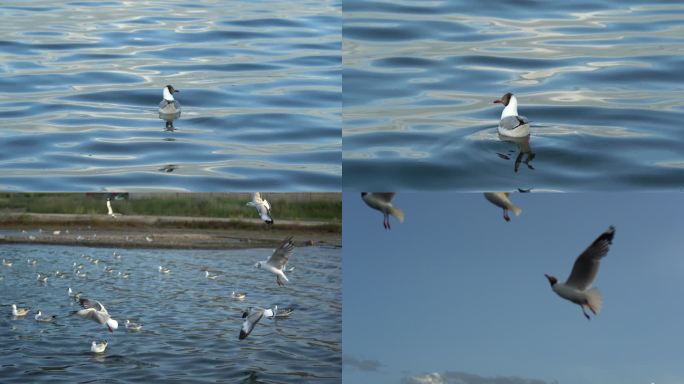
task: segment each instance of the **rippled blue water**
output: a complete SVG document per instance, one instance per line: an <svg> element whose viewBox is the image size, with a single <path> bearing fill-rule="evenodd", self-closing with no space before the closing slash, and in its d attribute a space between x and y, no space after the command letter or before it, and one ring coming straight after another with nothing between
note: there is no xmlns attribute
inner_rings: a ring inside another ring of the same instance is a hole
<svg viewBox="0 0 684 384"><path fill-rule="evenodd" d="M565 190L678 189L684 185L684 112L682 100L684 78L684 4L678 1L418 1L378 1L352 0L344 2L344 186L359 189L417 189L510 190L517 187ZM517 94L520 114L532 120L529 142L506 142L499 139L496 129L502 108L491 103L508 91Z"/></svg>
<svg viewBox="0 0 684 384"><path fill-rule="evenodd" d="M88 382L237 382L262 383L341 382L341 250L312 247L297 248L289 263L297 268L289 274L291 283L280 289L270 274L255 269L252 264L269 256L269 249L223 251L181 250L115 250L123 255L119 261L112 257L113 249L57 246L5 245L0 248L1 258L14 260L14 267L0 267L0 362L3 383ZM63 317L79 307L67 295L67 287L101 301L121 326L111 335L103 326L75 317ZM295 308L290 318L282 320L262 319L247 339L239 341L238 336L242 322L241 311L248 306L274 306ZM59 316L55 324L37 323L31 314L22 319L12 319L11 303ZM109 345L104 355L90 353L90 342L107 338ZM50 276L46 285L36 281L36 272L53 273L57 270L70 272L63 278ZM89 277L79 278L71 274L73 262L84 264ZM125 319L144 324L141 332L126 332L123 325ZM247 292L245 302L234 301L229 296L234 289ZM215 280L208 280L202 271L206 268L221 275ZM96 266L82 257L83 253L101 260ZM172 269L169 275L159 274L159 264ZM118 278L118 271L131 272L128 279ZM109 274L104 272L105 265L114 267L115 273ZM37 264L33 267L25 261L37 258Z"/></svg>
<svg viewBox="0 0 684 384"><path fill-rule="evenodd" d="M149 188L199 191L222 190L339 190L341 177L341 4L337 1L233 1L229 2L166 0L138 2L116 1L84 2L24 1L2 1L0 11L0 189L41 191L52 190L138 189ZM172 132L158 116L157 109L166 83L182 90L175 96L184 109Z"/></svg>

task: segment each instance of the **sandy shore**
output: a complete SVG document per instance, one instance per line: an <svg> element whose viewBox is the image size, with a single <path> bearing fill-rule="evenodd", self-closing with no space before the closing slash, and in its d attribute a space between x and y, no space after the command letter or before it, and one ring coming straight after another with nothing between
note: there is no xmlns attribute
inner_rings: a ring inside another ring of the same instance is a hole
<svg viewBox="0 0 684 384"><path fill-rule="evenodd" d="M0 226L3 230L0 236L0 244L19 243L128 248L175 248L198 249L231 249L265 247L274 247L287 236L293 236L297 245L341 246L341 226L339 222L314 221L297 221L279 220L272 226L268 226L259 220L153 216L123 216L115 218L103 215L22 214L8 214L0 217Z"/></svg>

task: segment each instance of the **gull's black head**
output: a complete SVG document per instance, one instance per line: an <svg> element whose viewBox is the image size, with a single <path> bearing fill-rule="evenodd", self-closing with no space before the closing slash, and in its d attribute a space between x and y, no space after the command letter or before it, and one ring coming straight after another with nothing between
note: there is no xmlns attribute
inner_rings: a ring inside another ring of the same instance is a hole
<svg viewBox="0 0 684 384"><path fill-rule="evenodd" d="M507 93L499 99L494 101L493 103L500 103L507 107L508 103L509 105L510 99L513 95L513 94L509 92Z"/></svg>
<svg viewBox="0 0 684 384"><path fill-rule="evenodd" d="M545 275L545 276L548 280L551 286L553 287L557 282L557 278L553 276L546 274Z"/></svg>
<svg viewBox="0 0 684 384"><path fill-rule="evenodd" d="M367 192L361 192L361 196L363 197L367 195L369 193Z"/></svg>
<svg viewBox="0 0 684 384"><path fill-rule="evenodd" d="M180 91L174 88L174 87L170 85L166 85L166 87L170 93L173 93L178 92Z"/></svg>

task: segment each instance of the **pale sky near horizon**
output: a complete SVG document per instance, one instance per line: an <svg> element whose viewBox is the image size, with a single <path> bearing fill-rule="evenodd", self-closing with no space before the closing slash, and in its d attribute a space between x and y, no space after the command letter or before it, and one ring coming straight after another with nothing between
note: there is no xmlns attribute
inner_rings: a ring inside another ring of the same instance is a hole
<svg viewBox="0 0 684 384"><path fill-rule="evenodd" d="M406 221L402 224L391 218L392 230L382 228L382 214L365 206L358 192L345 192L343 199L343 346L346 359L343 376L344 383L518 383L683 384L684 370L680 360L684 335L684 246L684 193L587 193L555 194L543 193L513 194L510 198L523 209L522 214L506 224L499 209L487 201L481 193L398 193L394 204L404 210ZM580 307L555 295L543 273L552 274L565 281L577 256L610 225L617 227L614 242L602 264L595 285L604 295L603 311L589 322L583 317ZM542 381L516 380L511 377Z"/></svg>

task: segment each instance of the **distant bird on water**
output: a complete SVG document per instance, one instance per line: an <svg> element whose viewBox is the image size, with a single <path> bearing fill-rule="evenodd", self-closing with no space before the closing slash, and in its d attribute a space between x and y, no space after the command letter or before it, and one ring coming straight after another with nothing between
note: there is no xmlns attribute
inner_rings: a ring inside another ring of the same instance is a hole
<svg viewBox="0 0 684 384"><path fill-rule="evenodd" d="M166 85L163 89L163 99L159 105L159 113L162 115L171 115L180 114L181 110L180 103L174 98L173 94L180 91L176 89L170 85Z"/></svg>
<svg viewBox="0 0 684 384"><path fill-rule="evenodd" d="M17 308L16 304L12 304L12 315L15 317L21 317L26 316L29 312L30 311L29 308Z"/></svg>
<svg viewBox="0 0 684 384"><path fill-rule="evenodd" d="M522 211L522 209L513 204L510 200L508 192L486 192L484 194L485 198L493 204L503 209L503 217L506 222L510 221L510 218L508 214L508 210L511 210L518 217Z"/></svg>
<svg viewBox="0 0 684 384"><path fill-rule="evenodd" d="M260 192L255 192L252 197L252 201L245 204L255 208L260 217L265 223L269 224L273 224L274 222L270 211L271 207L270 203L266 199L262 199Z"/></svg>
<svg viewBox="0 0 684 384"><path fill-rule="evenodd" d="M108 345L108 341L103 341L99 343L95 342L97 341L92 341L91 346L91 352L96 353L104 353Z"/></svg>
<svg viewBox="0 0 684 384"><path fill-rule="evenodd" d="M563 298L581 306L584 315L587 319L591 319L584 308L587 308L596 316L601 310L603 300L600 291L596 288L591 288L592 284L595 279L599 269L601 259L607 255L615 233L615 228L611 226L599 236L576 260L570 275L565 283L559 283L556 277L545 274L554 292Z"/></svg>
<svg viewBox="0 0 684 384"><path fill-rule="evenodd" d="M392 192L362 192L361 196L364 202L370 207L383 213L384 217L383 225L385 229L391 229L389 218L389 215L395 216L399 220L400 224L404 219L404 214L402 210L393 206L392 201L396 193Z"/></svg>

